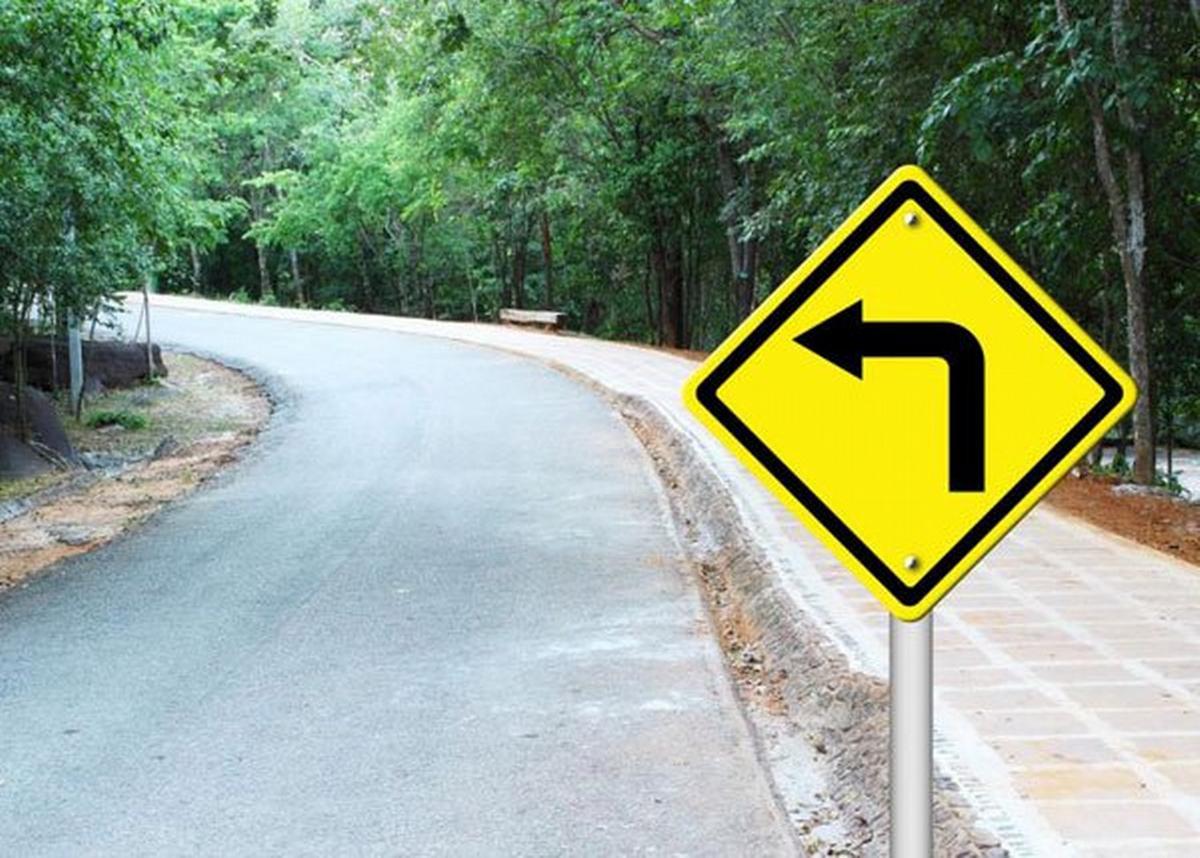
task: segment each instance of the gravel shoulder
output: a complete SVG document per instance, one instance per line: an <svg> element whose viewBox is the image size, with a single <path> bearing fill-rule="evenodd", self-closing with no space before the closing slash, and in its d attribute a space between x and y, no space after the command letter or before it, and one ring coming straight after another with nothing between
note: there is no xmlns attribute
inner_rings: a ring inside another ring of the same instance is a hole
<svg viewBox="0 0 1200 858"><path fill-rule="evenodd" d="M0 592L18 586L33 574L65 558L91 551L148 518L166 503L187 494L233 462L266 424L272 403L259 385L242 373L211 360L179 353L163 355L169 365L170 377L132 389L112 391L87 400L81 422L63 417L72 444L89 467L0 485ZM132 416L138 428L89 425L89 418L102 413Z"/></svg>

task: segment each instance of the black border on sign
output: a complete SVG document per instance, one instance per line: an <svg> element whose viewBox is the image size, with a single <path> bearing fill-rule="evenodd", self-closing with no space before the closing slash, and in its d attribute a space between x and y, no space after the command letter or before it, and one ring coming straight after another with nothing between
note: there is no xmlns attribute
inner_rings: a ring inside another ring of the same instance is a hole
<svg viewBox="0 0 1200 858"><path fill-rule="evenodd" d="M913 179L902 182L730 352L696 388L696 398L728 432L874 576L900 604L914 607L1038 485L1123 399L1119 382L957 222L932 196ZM973 526L911 587L906 584L721 400L718 392L724 383L836 272L905 201L913 200L1101 387L1103 394L1099 401Z"/></svg>

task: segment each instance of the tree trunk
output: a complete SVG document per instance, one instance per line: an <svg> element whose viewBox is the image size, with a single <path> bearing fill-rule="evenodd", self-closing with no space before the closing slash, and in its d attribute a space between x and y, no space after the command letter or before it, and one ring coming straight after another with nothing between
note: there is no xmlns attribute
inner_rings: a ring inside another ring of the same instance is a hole
<svg viewBox="0 0 1200 858"><path fill-rule="evenodd" d="M57 395L60 388L59 379L59 372L57 350L57 341L60 331L60 321L58 309L58 303L56 299L55 303L50 331L50 352L51 374L51 389Z"/></svg>
<svg viewBox="0 0 1200 858"><path fill-rule="evenodd" d="M1168 482L1174 473L1173 466L1174 442L1174 420L1173 414L1167 423L1166 454L1166 470Z"/></svg>
<svg viewBox="0 0 1200 858"><path fill-rule="evenodd" d="M191 242L189 246L191 262L191 281L192 291L196 294L201 294L202 290L203 274L202 261L197 247L195 243Z"/></svg>
<svg viewBox="0 0 1200 858"><path fill-rule="evenodd" d="M26 386L27 382L26 339L25 323L19 317L16 322L12 350L18 435L19 440L26 442L30 440L31 433L27 410Z"/></svg>
<svg viewBox="0 0 1200 858"><path fill-rule="evenodd" d="M12 302L5 308L10 315L8 322L12 334L11 353L13 365L13 372L18 438L23 441L31 440L31 428L28 417L26 388L28 380L27 361L27 341L33 305L36 298L34 289L23 283L16 283L6 296Z"/></svg>
<svg viewBox="0 0 1200 858"><path fill-rule="evenodd" d="M260 282L260 299L268 299L273 293L268 255L266 246L260 241L255 240L255 246ZM262 198L262 192L255 188L251 188L250 193L251 212L255 223L261 221L265 216L265 208Z"/></svg>
<svg viewBox="0 0 1200 858"><path fill-rule="evenodd" d="M425 224L419 220L415 225L410 225L408 232L411 238L411 264L422 312L425 317L430 319L434 318L434 308L432 278L424 260L425 240Z"/></svg>
<svg viewBox="0 0 1200 858"><path fill-rule="evenodd" d="M502 307L513 307L511 284L508 272L507 257L507 250L502 236L497 232L493 231L492 240L492 248L493 264L500 287L500 302Z"/></svg>
<svg viewBox="0 0 1200 858"><path fill-rule="evenodd" d="M647 316L646 318L648 330L655 334L655 342L661 345L657 322L657 314L655 310L651 288L651 275L653 267L652 260L652 253L647 253L643 268L642 286Z"/></svg>
<svg viewBox="0 0 1200 858"><path fill-rule="evenodd" d="M1139 125L1128 97L1119 93L1116 101L1124 138L1125 189L1117 177L1101 94L1094 81L1085 81L1083 88L1091 121L1097 171L1106 196L1125 289L1129 369L1140 393L1133 409L1134 459L1133 479L1140 484L1153 484L1156 472L1149 340L1148 293L1145 275L1147 197ZM1125 18L1127 0L1112 0L1112 51L1118 68L1128 70ZM1066 0L1055 0L1058 22L1065 35L1073 25ZM1077 49L1069 48L1072 65L1080 66Z"/></svg>
<svg viewBox="0 0 1200 858"><path fill-rule="evenodd" d="M287 250L295 300L301 306L306 303L300 268L298 251L292 247ZM265 172L269 169L270 157L270 148L264 145L263 158L263 168ZM278 186L274 186L275 198L279 204L284 204L285 196Z"/></svg>
<svg viewBox="0 0 1200 858"><path fill-rule="evenodd" d="M295 249L288 249L289 260L296 300L299 305L306 305L306 299L303 280L301 274L299 255Z"/></svg>
<svg viewBox="0 0 1200 858"><path fill-rule="evenodd" d="M725 203L722 214L726 225L727 243L733 280L733 294L736 311L739 319L747 317L754 307L758 252L758 239L743 236L741 222L746 214L751 189L748 169L740 168L731 146L727 139L722 134L717 140L718 174Z"/></svg>
<svg viewBox="0 0 1200 858"><path fill-rule="evenodd" d="M1153 396L1149 349L1148 295L1142 265L1131 261L1125 272L1130 372L1139 390L1139 395L1133 409L1134 457L1133 475L1136 482L1147 485L1154 483L1156 471L1156 451L1152 403Z"/></svg>
<svg viewBox="0 0 1200 858"><path fill-rule="evenodd" d="M540 216L542 254L543 258L545 309L554 310L554 277L552 243L549 218L547 212L543 210Z"/></svg>
<svg viewBox="0 0 1200 858"><path fill-rule="evenodd" d="M1141 392L1133 410L1134 434L1134 480L1140 484L1152 485L1156 476L1156 450L1150 353L1149 302L1145 271L1147 232L1147 196L1140 124L1127 93L1121 90L1117 99L1118 115L1126 140L1124 144L1128 201L1128 228L1126 232L1126 252L1121 255L1122 269L1126 286L1129 359L1132 375ZM1126 23L1127 0L1112 0L1112 50L1118 66L1128 73L1129 63Z"/></svg>
<svg viewBox="0 0 1200 858"><path fill-rule="evenodd" d="M758 257L758 241L754 238L745 238L740 243L740 269L736 276L736 295L739 318L746 318L754 308Z"/></svg>
<svg viewBox="0 0 1200 858"><path fill-rule="evenodd" d="M666 227L664 218L660 213L658 217L659 225L652 254L652 261L659 289L659 332L661 344L675 348L684 347L683 300L683 279L681 239L677 232Z"/></svg>
<svg viewBox="0 0 1200 858"><path fill-rule="evenodd" d="M365 312L373 312L373 292L370 273L370 262L373 255L369 242L369 238L365 230L360 227L358 231L358 253L359 285L359 299L356 303L359 310Z"/></svg>
<svg viewBox="0 0 1200 858"><path fill-rule="evenodd" d="M360 285L359 284L360 305L365 307L368 303L368 297L371 291L370 281L365 251L360 248L358 264Z"/></svg>
<svg viewBox="0 0 1200 858"><path fill-rule="evenodd" d="M525 282L528 270L528 247L534 222L530 215L522 213L515 230L512 245L513 258L512 267L512 283L514 304L515 308L525 308Z"/></svg>
<svg viewBox="0 0 1200 858"><path fill-rule="evenodd" d="M513 251L512 280L512 289L514 302L513 307L524 308L524 283L526 275L527 257L527 243L522 232L514 244Z"/></svg>
<svg viewBox="0 0 1200 858"><path fill-rule="evenodd" d="M258 267L260 279L260 298L265 300L271 297L273 293L269 269L269 262L266 249L262 244L256 242L256 251Z"/></svg>

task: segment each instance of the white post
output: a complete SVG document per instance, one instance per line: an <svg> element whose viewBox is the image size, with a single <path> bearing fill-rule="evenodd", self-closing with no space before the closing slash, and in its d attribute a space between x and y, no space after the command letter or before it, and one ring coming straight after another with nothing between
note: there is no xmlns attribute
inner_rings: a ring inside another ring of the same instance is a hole
<svg viewBox="0 0 1200 858"><path fill-rule="evenodd" d="M933 663L932 636L933 614L914 622L905 622L892 616L889 621L890 693L890 858L931 858L933 845L932 808L932 669Z"/></svg>
<svg viewBox="0 0 1200 858"><path fill-rule="evenodd" d="M67 321L68 327L68 352L70 376L70 406L73 416L77 419L81 416L82 396L84 379L81 338L79 322L74 312L69 312Z"/></svg>
<svg viewBox="0 0 1200 858"><path fill-rule="evenodd" d="M79 321L74 311L67 311L69 372L70 378L70 406L73 416L78 420L81 416L84 372L83 367L82 350ZM72 209L68 208L64 214L64 236L66 243L73 251L76 240L76 229Z"/></svg>
<svg viewBox="0 0 1200 858"><path fill-rule="evenodd" d="M150 304L149 295L152 290L152 282L149 274L144 282L143 295L143 308L146 324L146 352L148 367L147 380L153 381L155 375L155 367L153 357L153 349L150 324Z"/></svg>

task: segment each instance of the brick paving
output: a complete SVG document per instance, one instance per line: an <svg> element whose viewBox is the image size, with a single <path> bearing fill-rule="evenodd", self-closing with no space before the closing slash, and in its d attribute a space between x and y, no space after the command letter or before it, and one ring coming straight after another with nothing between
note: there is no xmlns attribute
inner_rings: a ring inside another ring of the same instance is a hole
<svg viewBox="0 0 1200 858"><path fill-rule="evenodd" d="M940 767L959 782L984 824L999 832L1014 855L1149 856L1200 856L1200 569L1042 508L1034 510L938 608L935 615L936 753ZM886 614L876 601L686 412L679 395L684 380L695 368L694 361L654 350L574 336L559 336L496 326L237 305L155 295L155 306L294 319L450 338L525 354L561 365L616 392L639 396L653 403L694 442L724 480L794 598L860 670L886 674Z"/></svg>

